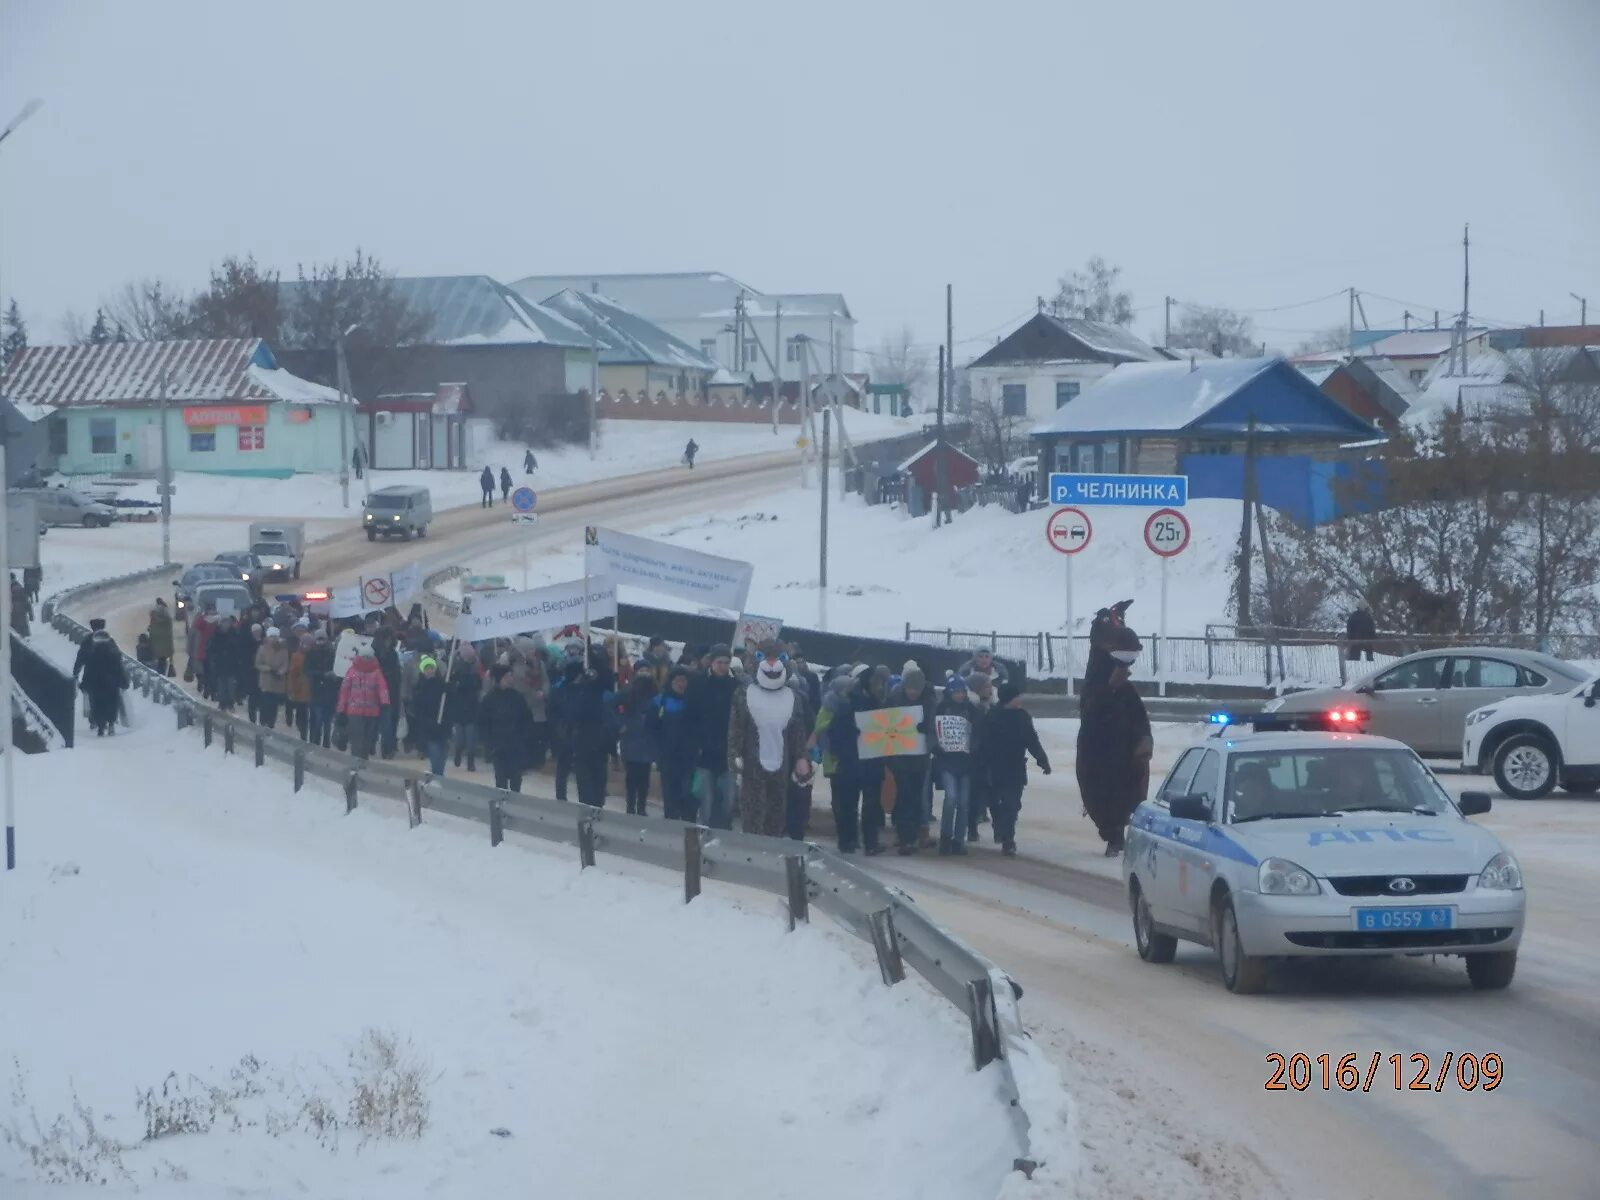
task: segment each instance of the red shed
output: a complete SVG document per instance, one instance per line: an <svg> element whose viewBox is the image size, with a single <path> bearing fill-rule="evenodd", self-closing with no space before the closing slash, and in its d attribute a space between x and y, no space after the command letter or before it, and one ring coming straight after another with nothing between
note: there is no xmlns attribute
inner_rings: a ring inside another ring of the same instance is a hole
<svg viewBox="0 0 1600 1200"><path fill-rule="evenodd" d="M979 482L980 470L977 460L948 443L940 444L933 440L900 464L897 470L910 475L925 494L932 495L937 485L939 464L942 458L945 485L949 490L973 486Z"/></svg>

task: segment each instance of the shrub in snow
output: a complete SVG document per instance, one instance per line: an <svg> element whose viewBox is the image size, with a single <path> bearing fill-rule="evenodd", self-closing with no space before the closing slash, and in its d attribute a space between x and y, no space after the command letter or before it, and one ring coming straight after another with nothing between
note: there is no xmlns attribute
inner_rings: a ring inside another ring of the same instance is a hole
<svg viewBox="0 0 1600 1200"><path fill-rule="evenodd" d="M426 1131L430 1115L430 1104L426 1090L427 1066L417 1056L409 1040L368 1029L349 1059L351 1093L348 1106L348 1123L369 1137L417 1139Z"/></svg>
<svg viewBox="0 0 1600 1200"><path fill-rule="evenodd" d="M100 1133L93 1112L73 1093L73 1115L60 1114L47 1126L43 1125L37 1113L27 1101L25 1076L18 1061L14 1060L15 1072L12 1093L13 1113L26 1112L29 1129L25 1131L14 1114L8 1125L0 1127L0 1140L21 1150L41 1179L52 1184L83 1183L103 1185L116 1181L133 1181L123 1164L122 1154L132 1148Z"/></svg>

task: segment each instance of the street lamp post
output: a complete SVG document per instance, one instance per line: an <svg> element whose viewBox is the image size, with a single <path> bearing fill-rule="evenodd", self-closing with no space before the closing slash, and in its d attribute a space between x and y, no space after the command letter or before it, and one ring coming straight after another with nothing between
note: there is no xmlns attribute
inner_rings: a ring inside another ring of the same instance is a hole
<svg viewBox="0 0 1600 1200"><path fill-rule="evenodd" d="M349 425L354 398L350 392L345 344L347 337L361 326L357 323L350 326L336 337L336 379L339 392L340 414L339 426L340 434L340 479L342 506L346 509L350 508L349 485L351 454L349 443Z"/></svg>

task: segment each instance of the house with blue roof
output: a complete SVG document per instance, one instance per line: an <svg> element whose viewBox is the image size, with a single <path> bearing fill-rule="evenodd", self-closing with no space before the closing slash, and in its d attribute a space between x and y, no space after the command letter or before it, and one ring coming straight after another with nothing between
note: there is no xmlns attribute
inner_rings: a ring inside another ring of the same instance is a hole
<svg viewBox="0 0 1600 1200"><path fill-rule="evenodd" d="M540 307L572 322L602 347L599 353L599 385L601 402L706 401L708 385L721 367L715 359L626 306L604 294L568 288L541 300Z"/></svg>
<svg viewBox="0 0 1600 1200"><path fill-rule="evenodd" d="M1264 357L1129 364L1117 367L1034 428L1031 438L1039 456L1041 496L1051 471L1190 475L1190 497L1243 497L1245 437L1253 428L1262 501L1306 520L1321 519L1328 511L1339 459L1361 456L1340 448L1379 441L1384 436L1376 426L1350 412L1282 357Z"/></svg>

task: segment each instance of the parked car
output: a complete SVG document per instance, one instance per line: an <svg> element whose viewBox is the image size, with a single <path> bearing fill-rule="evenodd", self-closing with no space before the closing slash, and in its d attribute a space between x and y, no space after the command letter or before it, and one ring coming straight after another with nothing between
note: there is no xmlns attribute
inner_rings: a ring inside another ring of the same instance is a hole
<svg viewBox="0 0 1600 1200"><path fill-rule="evenodd" d="M66 488L49 488L15 489L12 494L32 499L35 503L36 515L42 526L79 526L87 528L108 526L117 519L117 510L112 506Z"/></svg>
<svg viewBox="0 0 1600 1200"><path fill-rule="evenodd" d="M243 581L250 586L252 591L259 595L261 591L261 586L267 575L262 562L258 555L251 551L228 551L216 554L214 561L228 564L238 568Z"/></svg>
<svg viewBox="0 0 1600 1200"><path fill-rule="evenodd" d="M414 536L421 537L425 535L432 516L430 492L426 487L395 485L375 490L367 496L363 512L363 524L369 541L374 541L380 535L385 537L400 536L407 540Z"/></svg>
<svg viewBox="0 0 1600 1200"><path fill-rule="evenodd" d="M214 561L192 564L173 584L175 590L174 611L177 619L186 620L193 601L193 593L198 586L207 582L227 582L245 586L241 571L231 563Z"/></svg>
<svg viewBox="0 0 1600 1200"><path fill-rule="evenodd" d="M1600 792L1600 678L1591 677L1569 691L1553 694L1520 695L1474 710L1467 718L1462 750L1462 767L1468 771L1493 774L1497 785L1506 795L1518 799L1537 799L1549 794L1557 784L1573 795L1590 795Z"/></svg>
<svg viewBox="0 0 1600 1200"><path fill-rule="evenodd" d="M1497 648L1461 647L1430 650L1409 656L1340 687L1297 692L1269 701L1262 709L1276 729L1361 732L1392 738L1427 756L1453 758L1459 753L1468 714L1490 703L1521 695L1553 694L1569 691L1586 677L1583 669L1539 652Z"/></svg>
<svg viewBox="0 0 1600 1200"><path fill-rule="evenodd" d="M239 614L245 612L255 600L254 594L242 582L235 580L206 580L196 585L191 602L195 609L203 611L208 607L214 607L219 614Z"/></svg>
<svg viewBox="0 0 1600 1200"><path fill-rule="evenodd" d="M1517 860L1492 833L1464 818L1491 810L1489 794L1468 791L1455 802L1413 750L1390 739L1348 734L1263 732L1225 725L1217 735L1183 753L1155 798L1140 805L1131 817L1122 865L1138 953L1148 963L1171 963L1179 939L1215 948L1227 989L1244 994L1264 990L1269 960L1281 958L1459 954L1474 989L1504 989L1513 978L1527 905Z"/></svg>
<svg viewBox="0 0 1600 1200"><path fill-rule="evenodd" d="M264 565L273 577L298 579L301 573L304 543L304 524L299 522L253 522L249 528L249 543L252 551L262 558Z"/></svg>

